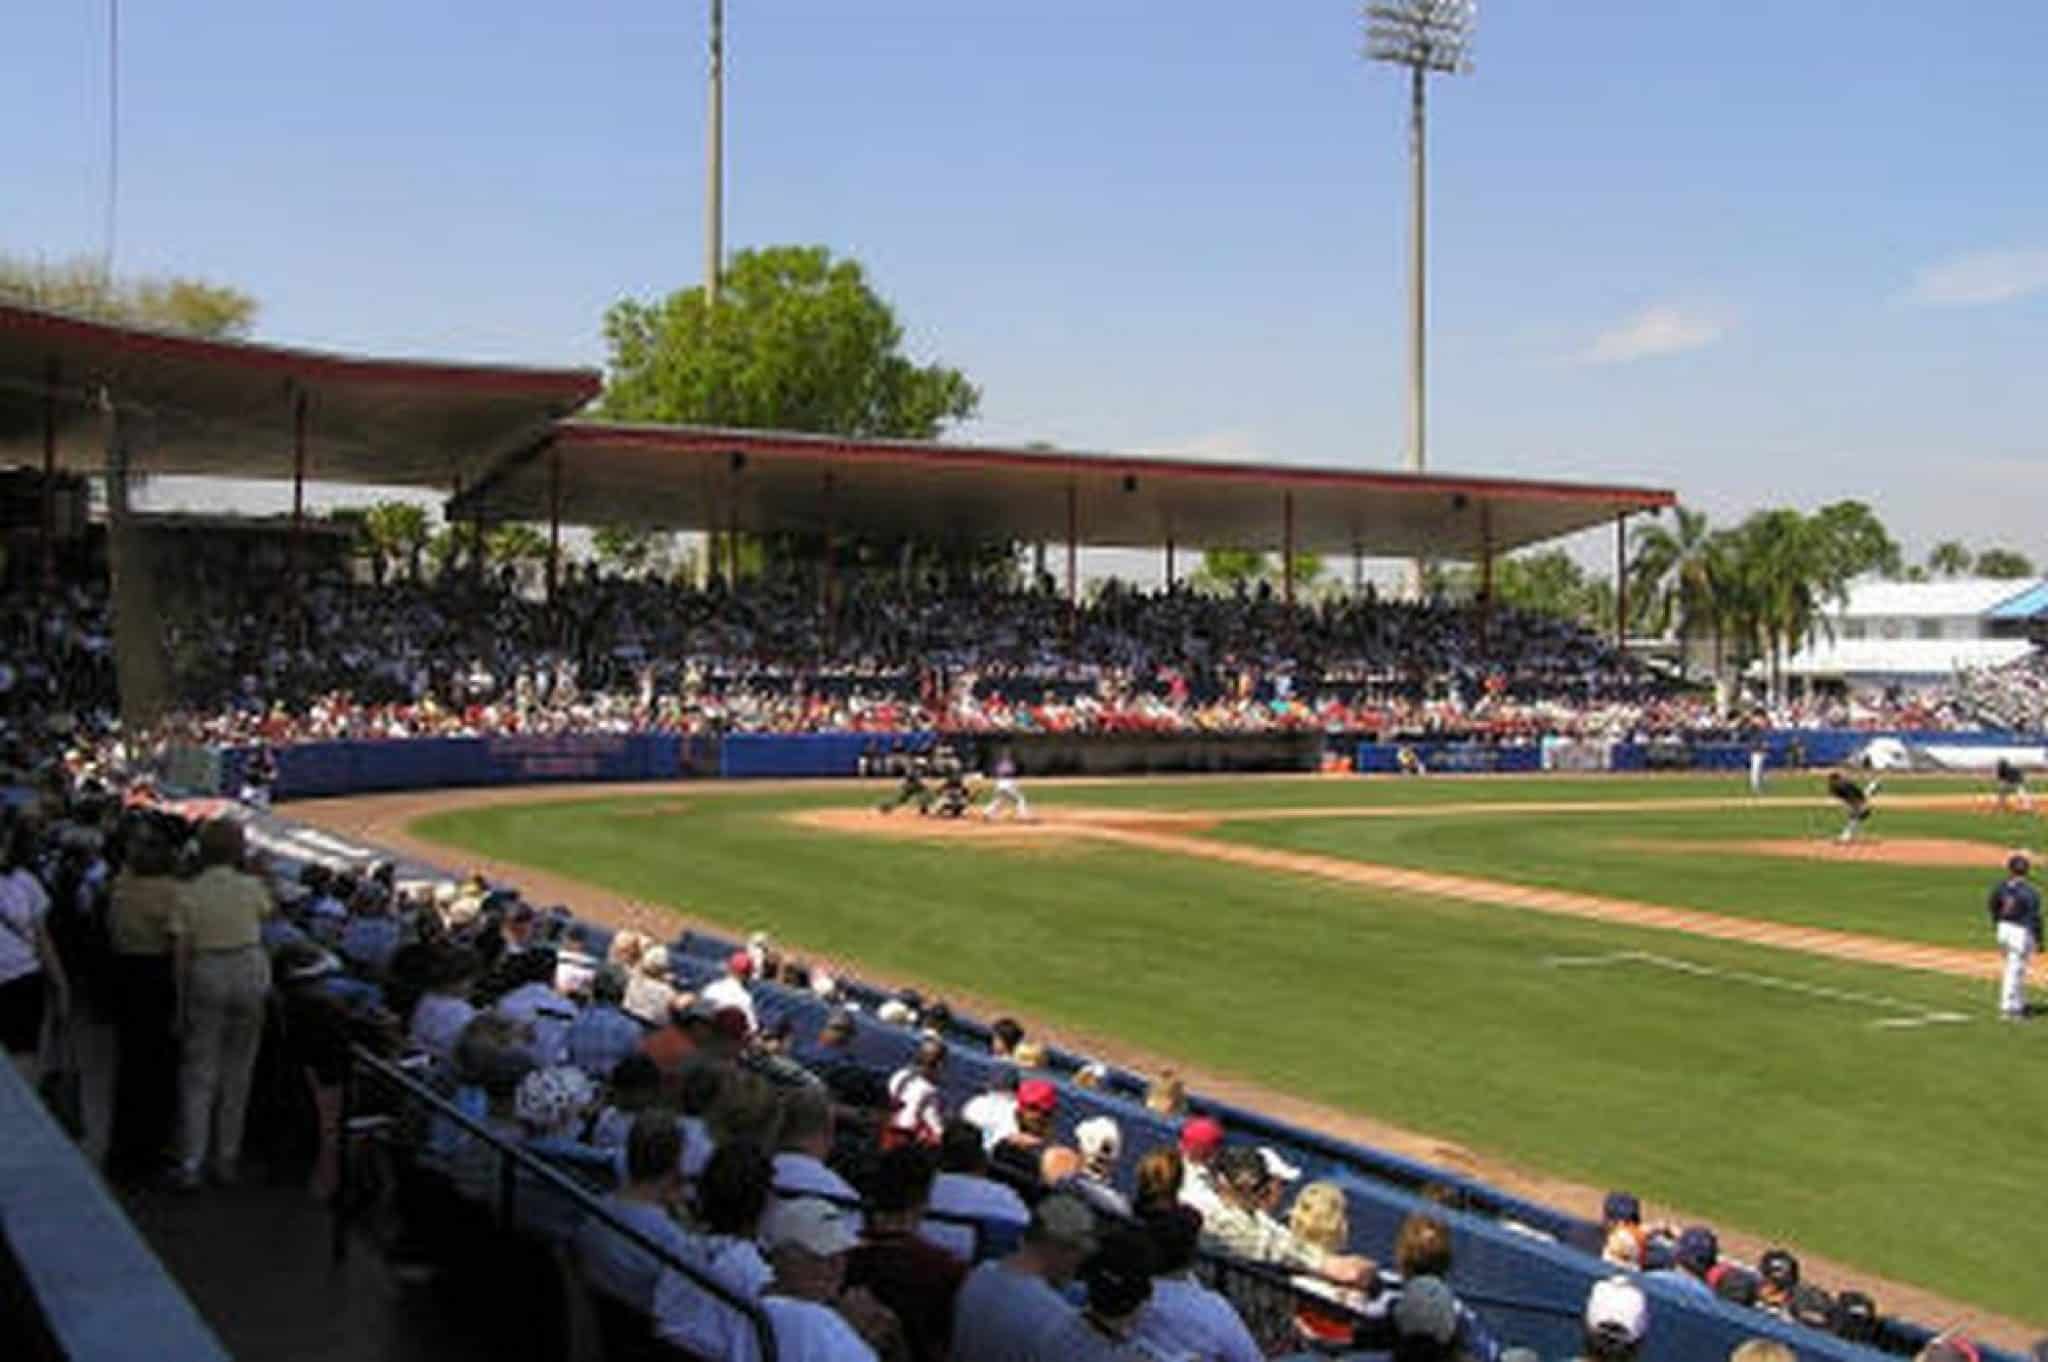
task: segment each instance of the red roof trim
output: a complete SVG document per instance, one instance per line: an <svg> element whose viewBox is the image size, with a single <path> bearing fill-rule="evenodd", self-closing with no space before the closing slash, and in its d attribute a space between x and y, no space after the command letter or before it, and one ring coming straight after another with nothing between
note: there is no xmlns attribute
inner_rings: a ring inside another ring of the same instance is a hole
<svg viewBox="0 0 2048 1362"><path fill-rule="evenodd" d="M306 380L389 386L427 386L490 394L517 394L561 402L570 411L593 398L603 388L601 375L593 370L451 363L440 361L364 357L238 341L222 341L113 324L39 309L0 304L0 329L46 335L55 341L96 347L117 355L225 365L253 371L275 373Z"/></svg>
<svg viewBox="0 0 2048 1362"><path fill-rule="evenodd" d="M863 462L943 464L955 467L1007 467L1095 476L1140 475L1171 479L1254 481L1308 487L1372 488L1392 493L1454 495L1496 500L1610 501L1621 509L1660 509L1676 504L1676 492L1666 489L1528 480L1235 463L1156 456L1104 455L892 440L869 440L767 431L563 421L556 424L557 445L570 454L580 445L692 453L807 457L825 455Z"/></svg>

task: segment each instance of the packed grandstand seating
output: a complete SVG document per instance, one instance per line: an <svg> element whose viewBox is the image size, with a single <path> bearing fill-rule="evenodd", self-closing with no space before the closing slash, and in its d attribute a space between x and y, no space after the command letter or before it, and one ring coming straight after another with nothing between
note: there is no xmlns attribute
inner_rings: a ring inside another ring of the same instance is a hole
<svg viewBox="0 0 2048 1362"><path fill-rule="evenodd" d="M1958 708L1991 726L2015 732L2039 732L2048 727L2048 655L2037 649L2003 666L1961 670L1955 686Z"/></svg>
<svg viewBox="0 0 2048 1362"><path fill-rule="evenodd" d="M1232 733L1290 731L1530 742L1544 735L1625 739L1737 737L1752 727L1974 727L1979 713L1955 693L1758 703L1734 722L1709 697L1646 669L1585 629L1545 616L1503 609L1483 627L1470 606L1400 604L1367 596L1290 607L1264 588L1230 595L1108 587L1074 613L1046 582L1031 590L950 589L936 580L907 587L892 574L848 576L831 622L818 609L815 590L791 577L700 589L572 571L551 607L505 580L454 573L424 584L327 579L299 593L198 567L161 584L164 653L177 706L158 733L127 736L131 760L164 741L285 745L325 739L640 732ZM7 708L51 715L86 743L109 728L114 699L105 583L85 580L52 595L20 590L0 602L12 661L0 674Z"/></svg>

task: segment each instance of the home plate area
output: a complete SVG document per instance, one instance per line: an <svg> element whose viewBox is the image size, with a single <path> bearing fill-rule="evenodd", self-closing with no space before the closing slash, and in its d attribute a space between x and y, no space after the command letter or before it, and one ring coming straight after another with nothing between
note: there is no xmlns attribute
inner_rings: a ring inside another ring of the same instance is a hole
<svg viewBox="0 0 2048 1362"><path fill-rule="evenodd" d="M1631 950L1580 956L1550 956L1543 961L1547 967L1559 969L1592 969L1626 967L1647 967L1708 979L1724 980L1730 984L1806 996L1821 1001L1884 1014L1867 1020L1864 1024L1871 1029L1904 1030L1940 1025L1964 1024L1970 1019L1962 1013L1927 1009L1913 1003L1881 995L1836 989L1803 981L1749 971L1725 969L1652 952Z"/></svg>

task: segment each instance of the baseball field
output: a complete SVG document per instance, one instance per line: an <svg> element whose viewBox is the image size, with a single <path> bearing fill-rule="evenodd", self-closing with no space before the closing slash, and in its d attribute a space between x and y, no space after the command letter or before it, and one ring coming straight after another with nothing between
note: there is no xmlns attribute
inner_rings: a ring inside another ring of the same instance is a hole
<svg viewBox="0 0 2048 1362"><path fill-rule="evenodd" d="M673 913L740 931L766 927L802 955L1025 1018L1086 1050L1142 1064L1173 1063L1235 1096L1569 1200L1615 1184L1751 1242L1786 1242L1878 1284L1908 1284L2030 1326L2048 1325L2039 1278L2042 1156L2048 1148L2048 1018L2017 1026L1997 1021L1985 896L2011 849L2048 844L2041 818L1993 811L1981 782L1892 780L1856 846L1831 841L1842 820L1813 777L1780 778L1765 799L1749 799L1736 778L1230 779L1027 785L1039 819L1022 827L877 815L880 783L800 787L668 786L657 793L406 798L321 822L490 870L613 917Z"/></svg>

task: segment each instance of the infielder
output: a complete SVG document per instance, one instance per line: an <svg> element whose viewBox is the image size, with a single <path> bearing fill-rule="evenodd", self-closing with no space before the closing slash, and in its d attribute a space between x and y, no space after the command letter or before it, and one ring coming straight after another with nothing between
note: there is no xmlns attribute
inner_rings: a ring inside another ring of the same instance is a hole
<svg viewBox="0 0 2048 1362"><path fill-rule="evenodd" d="M1988 906L1998 944L2004 957L2000 994L2000 1016L2006 1020L2021 1020L2026 1016L2025 979L2031 955L2040 948L2043 932L2042 901L2039 893L2029 880L2030 863L2024 855L2014 854L2007 863L2008 876L1991 891Z"/></svg>
<svg viewBox="0 0 2048 1362"><path fill-rule="evenodd" d="M997 759L993 771L993 792L988 804L983 810L984 821L993 820L999 806L1006 807L1016 821L1030 821L1031 817L1029 806L1017 782L1017 765L1011 752L1006 747Z"/></svg>
<svg viewBox="0 0 2048 1362"><path fill-rule="evenodd" d="M2030 813L2034 812L2034 804L2026 787L2024 773L2009 758L2001 756L1996 763L1995 776L1997 787L1997 806L2000 812L2010 812L2016 801L2021 812Z"/></svg>
<svg viewBox="0 0 2048 1362"><path fill-rule="evenodd" d="M1748 752L1748 777L1749 791L1753 797L1761 797L1764 792L1764 775L1767 756L1767 747L1760 735L1750 745Z"/></svg>
<svg viewBox="0 0 2048 1362"><path fill-rule="evenodd" d="M1840 770L1829 772L1827 780L1827 789L1830 796L1843 803L1848 812L1847 820L1837 839L1838 843L1847 844L1852 842L1859 828L1871 815L1871 799L1881 786L1881 780L1873 779L1867 789L1851 780Z"/></svg>

